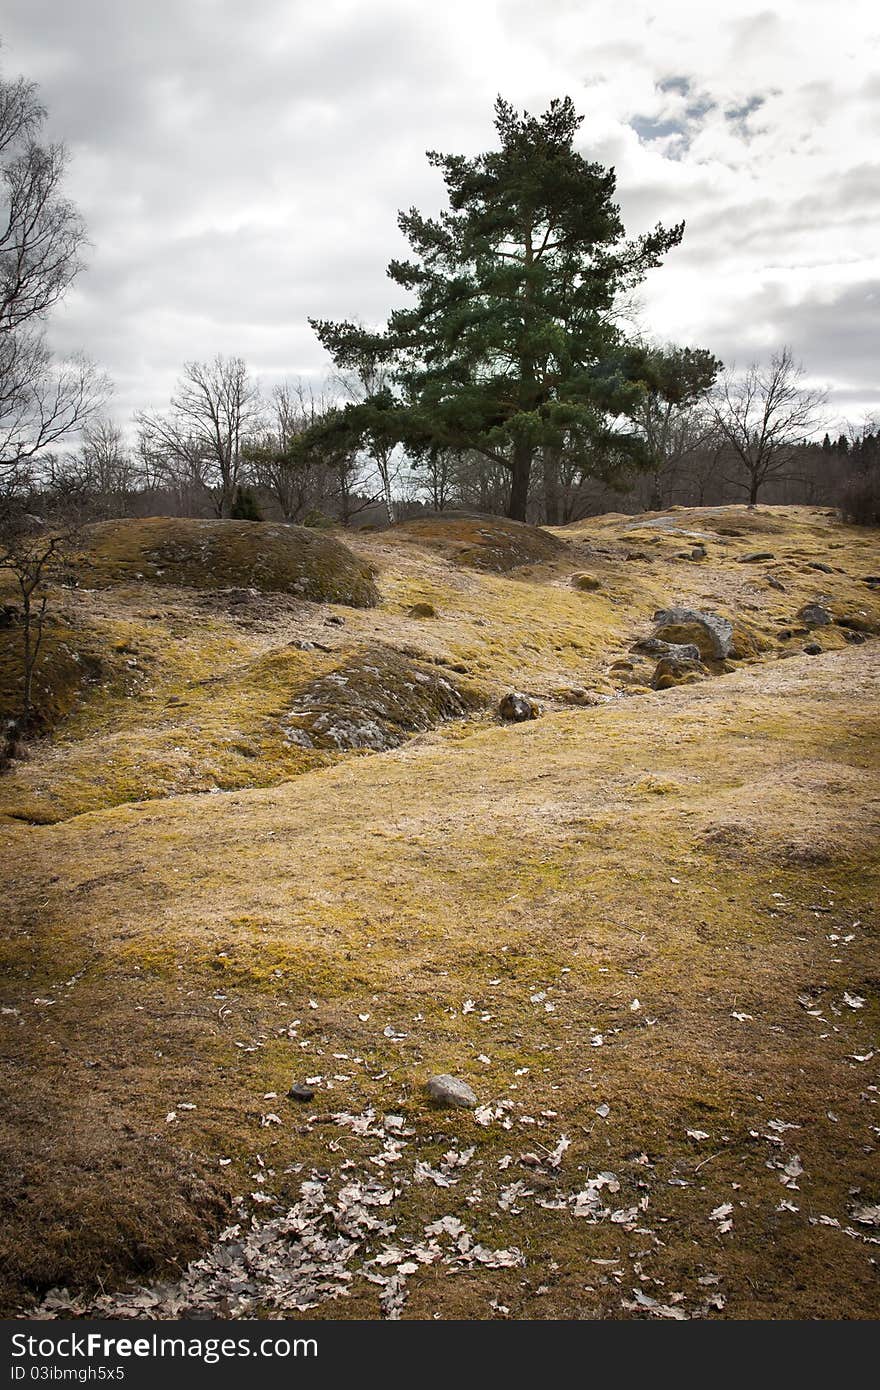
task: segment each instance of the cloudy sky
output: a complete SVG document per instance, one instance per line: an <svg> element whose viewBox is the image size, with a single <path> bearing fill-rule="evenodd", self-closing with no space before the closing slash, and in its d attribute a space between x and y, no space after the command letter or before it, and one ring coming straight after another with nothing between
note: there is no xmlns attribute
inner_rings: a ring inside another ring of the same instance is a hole
<svg viewBox="0 0 880 1390"><path fill-rule="evenodd" d="M815 383L829 388L828 423L880 411L878 312L880 308L880 27L867 0L733 0L718 9L698 0L447 0L441 5L415 0L4 0L0 31L2 72L35 79L50 113L49 130L70 148L68 191L85 215L90 235L89 266L51 322L57 350L85 349L115 380L113 412L123 424L134 409L166 405L184 360L242 354L267 386L286 376L321 375L325 362L306 317L353 317L379 323L397 300L384 266L404 249L395 221L398 208L440 209L443 182L423 157L427 148L475 154L493 145L492 106L497 93L535 113L567 93L585 117L579 143L586 156L615 167L627 232L686 219L685 241L643 287L640 319L651 336L705 347L740 367L788 343Z"/></svg>

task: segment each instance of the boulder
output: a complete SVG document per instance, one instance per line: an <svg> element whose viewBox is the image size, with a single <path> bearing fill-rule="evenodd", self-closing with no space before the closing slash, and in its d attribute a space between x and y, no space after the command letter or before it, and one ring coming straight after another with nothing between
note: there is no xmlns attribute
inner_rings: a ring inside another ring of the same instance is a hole
<svg viewBox="0 0 880 1390"><path fill-rule="evenodd" d="M538 717L540 713L539 705L527 696L519 692L509 692L500 700L499 711L502 719L508 722L524 722Z"/></svg>
<svg viewBox="0 0 880 1390"><path fill-rule="evenodd" d="M430 1078L425 1088L429 1096L438 1104L443 1106L473 1109L478 1105L478 1098L469 1085L460 1079L448 1074L438 1074Z"/></svg>
<svg viewBox="0 0 880 1390"><path fill-rule="evenodd" d="M661 658L656 667L651 683L653 690L663 690L680 685L693 683L707 676L709 672L700 660L676 657L667 655Z"/></svg>
<svg viewBox="0 0 880 1390"><path fill-rule="evenodd" d="M798 612L797 616L808 628L812 628L831 624L833 620L830 612L820 604L813 603L804 605Z"/></svg>
<svg viewBox="0 0 880 1390"><path fill-rule="evenodd" d="M720 661L730 655L734 631L732 622L715 613L687 608L671 608L655 612L654 621L657 625L654 637L672 644L692 644L697 646L702 660Z"/></svg>

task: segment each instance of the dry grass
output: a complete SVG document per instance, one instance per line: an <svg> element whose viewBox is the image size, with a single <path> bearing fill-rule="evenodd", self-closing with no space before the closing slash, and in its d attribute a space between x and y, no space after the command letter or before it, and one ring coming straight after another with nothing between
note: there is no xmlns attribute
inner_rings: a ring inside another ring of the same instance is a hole
<svg viewBox="0 0 880 1390"><path fill-rule="evenodd" d="M455 1139L478 1150L457 1187L408 1186L399 1200L401 1226L415 1234L437 1214L459 1214L487 1245L521 1247L525 1268L448 1276L428 1267L412 1277L404 1316L495 1317L500 1303L516 1318L625 1317L633 1287L694 1312L717 1290L727 1317L876 1317L876 1247L846 1233L854 1203L877 1202L877 1055L880 1010L877 947L877 646L871 642L804 657L802 639L775 636L802 603L819 597L875 622L878 602L860 578L878 570L868 539L812 512L762 512L667 516L678 527L771 527L785 593L736 556L756 547L749 535L708 542L709 561L676 561L665 525L633 532L650 560L629 560L631 518L605 518L563 531L565 559L505 576L452 568L429 547L385 533L351 542L377 566L382 607L326 628L326 611L296 604L244 620L218 607L194 636L186 591L169 591L153 627L149 592L70 597L97 627L124 621L156 635L155 659L137 702L95 692L67 721L62 742L34 752L3 794L73 804L74 766L108 767L115 740L128 740L131 761L153 757L169 692L180 691L190 747L287 710L291 690L343 665L367 640L478 674L486 691L574 682L621 696L584 710L550 702L544 718L515 728L468 722L422 733L391 752L292 768L281 785L252 784L223 794L112 803L46 826L0 821L7 894L3 1069L10 1163L3 1189L7 1310L58 1281L92 1287L171 1268L221 1224L224 1192L250 1193L262 1171L280 1201L291 1199L307 1170L370 1166L366 1141L308 1117L369 1106L405 1115L414 1127L413 1153L431 1162ZM660 605L711 601L770 646L719 679L630 699L639 671L611 671ZM643 1234L618 1224L591 1225L525 1198L516 1214L498 1207L501 1187L537 1176L519 1157L565 1135L572 1139L557 1184L573 1193L597 1169L618 1174L621 1207L648 1197ZM511 1099L513 1130L427 1107L420 1086L434 1070L464 1075L484 1100ZM377 1290L356 1280L350 1297L317 1310L322 1317L377 1316ZM320 1074L319 1096L309 1109L282 1100L291 1079ZM795 1152L805 1168L797 1190L785 1189L772 1163ZM734 1230L721 1236L709 1213L732 1201ZM595 572L603 589L578 593L570 573ZM293 636L320 639L331 651L286 649ZM416 600L434 603L437 619L408 618ZM280 1108L282 1126L260 1126L266 1107Z"/></svg>

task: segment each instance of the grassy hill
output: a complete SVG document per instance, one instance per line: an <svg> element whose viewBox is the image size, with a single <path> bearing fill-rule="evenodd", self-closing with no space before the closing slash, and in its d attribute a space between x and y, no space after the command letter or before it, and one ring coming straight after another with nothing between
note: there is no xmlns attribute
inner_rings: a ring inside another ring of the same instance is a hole
<svg viewBox="0 0 880 1390"><path fill-rule="evenodd" d="M2 1254L9 1311L50 1294L49 1311L287 1313L326 1317L876 1317L878 992L877 705L880 558L875 537L807 508L717 508L598 518L550 533L461 517L336 539L377 588L373 608L315 601L223 572L152 576L117 557L117 569L55 596L57 623L93 654L101 672L45 713L55 731L0 780L0 843L8 905L4 986ZM655 610L684 606L713 611L733 624L732 653L691 685L652 690L656 654L631 649L653 633ZM476 1112L433 1107L423 1083L441 1071L467 1079L481 1103ZM181 1273L234 1220L257 1241L244 1286L231 1237L215 1248L207 1272ZM542 717L518 726L497 720L498 697L516 688L539 702ZM317 1268L299 1270L292 1209ZM286 1098L293 1081L315 1090L309 1105ZM818 603L832 620L817 626L799 615Z"/></svg>

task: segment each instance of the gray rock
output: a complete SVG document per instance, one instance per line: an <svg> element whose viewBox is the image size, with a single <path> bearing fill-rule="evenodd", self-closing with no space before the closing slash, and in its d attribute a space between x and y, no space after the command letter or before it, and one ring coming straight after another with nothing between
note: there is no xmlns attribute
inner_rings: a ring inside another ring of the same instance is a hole
<svg viewBox="0 0 880 1390"><path fill-rule="evenodd" d="M522 722L537 718L540 712L538 705L527 696L518 692L510 692L503 697L499 705L499 712L503 720L510 722Z"/></svg>
<svg viewBox="0 0 880 1390"><path fill-rule="evenodd" d="M803 653L813 656L821 655L823 650L821 646L817 643L808 643L803 648Z"/></svg>
<svg viewBox="0 0 880 1390"><path fill-rule="evenodd" d="M768 586L775 590L782 592L786 592L785 587L777 577L771 575L766 577L766 582Z"/></svg>
<svg viewBox="0 0 880 1390"><path fill-rule="evenodd" d="M646 638L634 644L630 650L636 653L647 655L668 656L686 660L702 660L699 648L694 643L670 643L657 638Z"/></svg>
<svg viewBox="0 0 880 1390"><path fill-rule="evenodd" d="M822 562L809 562L808 567L815 570L829 574L834 572L831 566Z"/></svg>
<svg viewBox="0 0 880 1390"><path fill-rule="evenodd" d="M746 564L754 563L771 560L775 558L774 554L770 552L754 552L738 557L738 562Z"/></svg>
<svg viewBox="0 0 880 1390"><path fill-rule="evenodd" d="M733 641L733 626L731 622L715 613L687 608L671 608L655 612L654 621L658 627L657 637L664 628L695 627L702 630L708 638L712 657L718 660L726 658L730 653Z"/></svg>
<svg viewBox="0 0 880 1390"><path fill-rule="evenodd" d="M302 1083L294 1083L290 1088L287 1094L290 1099L305 1103L310 1102L314 1097L315 1091Z"/></svg>
<svg viewBox="0 0 880 1390"><path fill-rule="evenodd" d="M438 1074L430 1078L426 1085L427 1092L435 1102L443 1106L475 1109L479 1099L468 1084L460 1079L447 1074Z"/></svg>
<svg viewBox="0 0 880 1390"><path fill-rule="evenodd" d="M820 604L807 604L800 609L797 616L808 628L812 628L831 624L833 620L831 613Z"/></svg>

